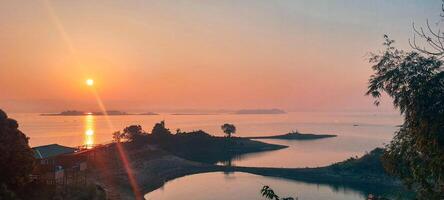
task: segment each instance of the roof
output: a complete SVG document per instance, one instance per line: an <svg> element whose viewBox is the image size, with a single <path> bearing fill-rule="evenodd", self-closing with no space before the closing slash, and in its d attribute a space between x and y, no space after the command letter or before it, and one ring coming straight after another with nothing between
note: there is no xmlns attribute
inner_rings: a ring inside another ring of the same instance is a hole
<svg viewBox="0 0 444 200"><path fill-rule="evenodd" d="M56 144L52 144L48 145L40 146L36 147L32 147L35 152L34 157L38 159L43 159L57 156L65 154L74 153L77 149L60 145Z"/></svg>

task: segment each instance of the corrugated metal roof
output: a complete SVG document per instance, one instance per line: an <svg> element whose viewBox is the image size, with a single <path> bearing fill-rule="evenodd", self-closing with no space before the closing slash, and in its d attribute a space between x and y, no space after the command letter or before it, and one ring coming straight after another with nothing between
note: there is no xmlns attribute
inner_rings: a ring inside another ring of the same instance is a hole
<svg viewBox="0 0 444 200"><path fill-rule="evenodd" d="M56 144L49 144L51 145L47 145L35 147L33 148L35 152L34 156L38 159L43 159L52 157L64 154L74 153L77 149L60 145Z"/></svg>

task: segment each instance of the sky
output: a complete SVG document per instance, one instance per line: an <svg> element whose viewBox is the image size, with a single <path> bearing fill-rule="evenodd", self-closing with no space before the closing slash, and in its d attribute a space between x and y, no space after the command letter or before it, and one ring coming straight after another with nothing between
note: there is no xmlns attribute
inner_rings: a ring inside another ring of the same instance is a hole
<svg viewBox="0 0 444 200"><path fill-rule="evenodd" d="M427 18L432 22L440 22L441 0L374 0L370 1L344 0L305 0L281 1L259 0L230 1L210 0L206 1L90 0L0 0L0 108L13 112L54 112L69 109L98 111L97 95L107 108L129 111L155 111L181 109L207 110L257 108L279 108L290 111L367 111L392 110L390 99L386 98L378 109L373 105L370 97L364 96L368 79L372 72L368 59L370 52L382 51L383 33L396 40L400 48L409 49L408 39L412 37L412 22L423 26ZM94 89L84 83L87 78L95 79Z"/></svg>

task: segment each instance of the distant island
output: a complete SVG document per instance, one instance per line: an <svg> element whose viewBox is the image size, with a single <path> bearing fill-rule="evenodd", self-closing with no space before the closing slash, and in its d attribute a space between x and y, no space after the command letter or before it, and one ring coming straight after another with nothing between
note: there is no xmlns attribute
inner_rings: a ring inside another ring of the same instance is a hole
<svg viewBox="0 0 444 200"><path fill-rule="evenodd" d="M216 115L218 114L210 113L173 113L170 115Z"/></svg>
<svg viewBox="0 0 444 200"><path fill-rule="evenodd" d="M138 114L136 115L160 115L158 113L150 112L147 112Z"/></svg>
<svg viewBox="0 0 444 200"><path fill-rule="evenodd" d="M65 111L58 113L44 113L40 115L45 116L60 116L58 115L63 116L73 116L86 115L86 113L82 111L70 110L66 111Z"/></svg>
<svg viewBox="0 0 444 200"><path fill-rule="evenodd" d="M273 139L292 140L311 140L320 139L324 138L337 137L337 135L325 134L308 134L300 133L297 131L292 131L294 132L286 133L288 134L269 136L263 136L245 137L248 139Z"/></svg>
<svg viewBox="0 0 444 200"><path fill-rule="evenodd" d="M234 114L285 114L286 112L284 110L278 109L243 109L235 112Z"/></svg>
<svg viewBox="0 0 444 200"><path fill-rule="evenodd" d="M39 115L44 116L77 116L92 115L96 116L107 115L159 115L156 113L152 112L148 112L137 114L131 114L126 112L115 110L111 110L103 112L88 112L73 110L66 110L68 111L63 111L59 113L44 113Z"/></svg>
<svg viewBox="0 0 444 200"><path fill-rule="evenodd" d="M89 113L87 114L98 115L106 115L104 114L109 115L131 115L125 112L114 110L109 110L111 111L99 112L95 112Z"/></svg>

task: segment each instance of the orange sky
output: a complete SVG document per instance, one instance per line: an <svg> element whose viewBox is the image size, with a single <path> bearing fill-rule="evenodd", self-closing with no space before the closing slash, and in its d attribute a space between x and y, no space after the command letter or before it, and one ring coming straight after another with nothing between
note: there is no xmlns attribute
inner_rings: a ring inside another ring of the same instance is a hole
<svg viewBox="0 0 444 200"><path fill-rule="evenodd" d="M94 95L84 83L87 78L94 78L95 87L107 108L125 110L210 109L269 108L275 107L290 110L375 110L369 97L364 97L367 79L371 73L370 66L365 59L369 52L381 49L382 35L388 32L404 48L411 33L411 21L424 22L425 18L438 19L440 1L391 1L326 1L174 1L106 0L98 1L76 0L35 0L0 1L0 107L7 110L23 112L49 112L67 109L98 110ZM389 103L379 109L391 109Z"/></svg>

